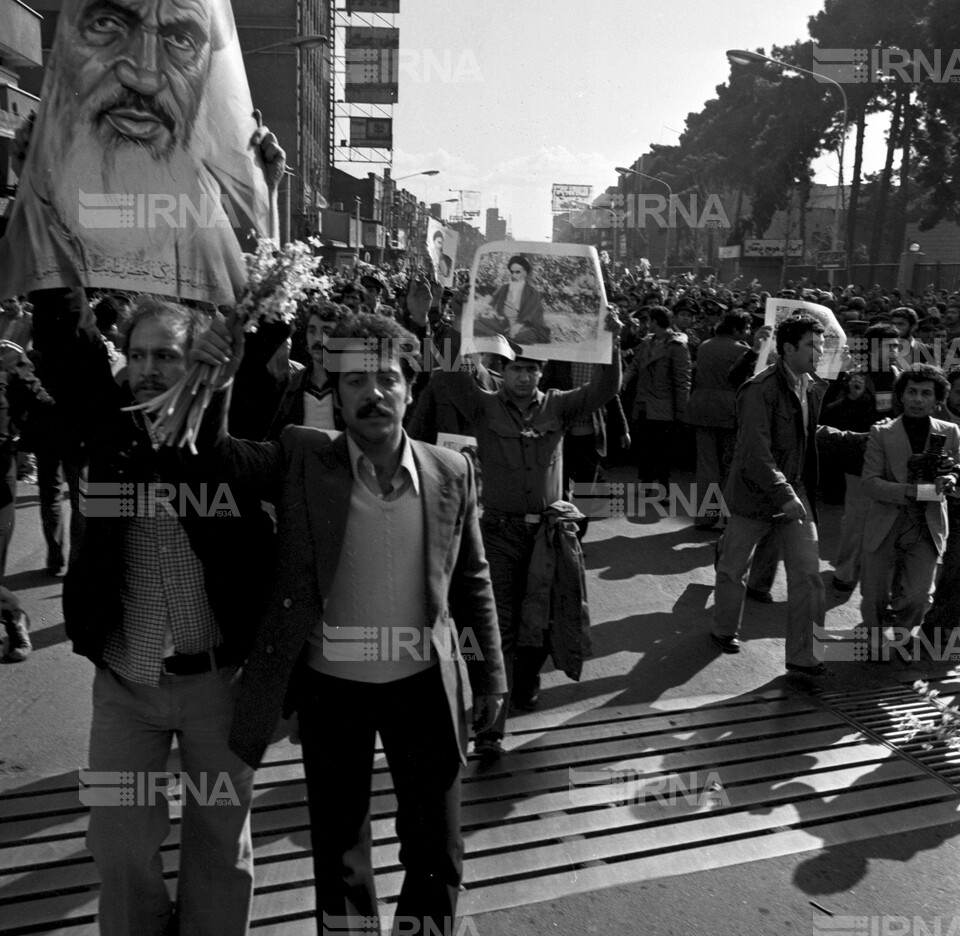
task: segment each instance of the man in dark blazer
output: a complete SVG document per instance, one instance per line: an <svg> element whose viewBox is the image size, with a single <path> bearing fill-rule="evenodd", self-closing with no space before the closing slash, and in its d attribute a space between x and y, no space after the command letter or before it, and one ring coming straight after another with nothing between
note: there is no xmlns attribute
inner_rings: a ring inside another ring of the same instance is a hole
<svg viewBox="0 0 960 936"><path fill-rule="evenodd" d="M277 506L278 562L266 616L244 670L231 738L232 750L256 768L286 707L298 711L310 810L318 926L342 933L365 932L378 913L371 858L370 795L375 733L380 734L398 795L397 833L406 876L396 909L395 930L451 932L462 872L463 847L460 832L460 775L468 740L462 671L465 663L473 693L474 729L487 729L497 717L506 686L493 593L480 535L472 466L464 456L409 439L400 425L410 400L411 356L419 349L417 339L388 318L363 314L339 325L331 341L347 349L328 360L347 432L336 438L309 428L288 427L276 443L253 443L231 439L221 427L215 442L209 425L201 445L228 482L256 486ZM224 327L204 348L211 360L231 359L231 340Z"/></svg>
<svg viewBox="0 0 960 936"><path fill-rule="evenodd" d="M872 657L881 656L881 636L888 604L898 626L911 633L918 630L933 598L937 566L946 546L948 527L947 505L943 495L953 491L957 480L955 466L960 456L960 432L954 424L931 417L950 389L941 369L929 364L914 364L898 377L893 393L903 408L903 414L891 422L871 427L862 474L863 490L869 500L864 526L861 583L863 623L870 629Z"/></svg>

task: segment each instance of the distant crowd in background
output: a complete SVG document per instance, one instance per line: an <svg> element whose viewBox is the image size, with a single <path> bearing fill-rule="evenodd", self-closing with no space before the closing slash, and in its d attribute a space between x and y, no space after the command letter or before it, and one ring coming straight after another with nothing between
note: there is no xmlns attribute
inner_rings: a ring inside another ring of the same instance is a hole
<svg viewBox="0 0 960 936"><path fill-rule="evenodd" d="M820 421L836 428L861 431L901 411L892 391L897 375L915 362L946 368L951 387L956 386L960 359L960 294L929 285L921 294L859 284L791 282L774 294L740 278L728 283L684 273L662 281L643 268L629 271L602 258L608 304L617 308L624 325L621 340L624 378L608 440L607 418L586 421L566 441L567 481L598 481L606 464L634 463L640 480L668 487L675 469L694 469L699 491L726 483L735 441L737 385L751 376L764 337L764 309L770 296L809 301L831 310L848 336L850 367L826 390ZM67 565L61 483L66 482L71 505L70 538L78 538L84 521L78 508L83 459L76 436L68 381L81 375L85 361L105 355L118 382L125 377L125 331L136 295L76 291L71 300L83 339L83 353L70 359L41 330L35 337L31 303L21 296L0 302L0 347L3 351L2 451L6 482L0 493L0 523L0 577L12 533L17 480L38 483L49 575L60 575ZM339 427L322 353L322 339L343 319L360 311L393 318L421 340L446 351L440 362L457 360L462 313L469 291L469 270L455 270L455 289L441 287L428 269L359 262L338 268L318 261L326 295L301 306L295 327L268 326L248 341L246 377L237 384L230 431L244 438L276 438L285 424ZM470 435L468 422L445 401L443 388L420 374L407 420L415 436L434 442L441 431ZM30 651L29 622L12 592L1 589L0 614L8 634L7 659L24 660ZM590 368L553 362L543 367L541 386L568 389L586 381ZM818 494L827 501L842 502L856 475L830 464L822 469ZM482 387L496 388L504 361L486 355L477 370ZM711 506L693 519L697 527L724 529L722 513ZM940 406L944 416L960 419L960 393L951 392ZM846 587L853 578L849 561L840 562L837 582ZM420 291L416 312L408 298ZM764 595L764 585L750 593Z"/></svg>

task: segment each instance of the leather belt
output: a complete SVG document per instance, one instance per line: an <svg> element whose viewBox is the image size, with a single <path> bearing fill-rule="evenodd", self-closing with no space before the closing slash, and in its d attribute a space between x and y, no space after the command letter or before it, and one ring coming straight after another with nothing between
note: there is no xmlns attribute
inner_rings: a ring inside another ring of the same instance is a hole
<svg viewBox="0 0 960 936"><path fill-rule="evenodd" d="M207 672L221 668L229 663L228 655L224 646L219 646L208 651L194 654L176 654L164 658L162 662L164 673L172 675L193 675Z"/></svg>

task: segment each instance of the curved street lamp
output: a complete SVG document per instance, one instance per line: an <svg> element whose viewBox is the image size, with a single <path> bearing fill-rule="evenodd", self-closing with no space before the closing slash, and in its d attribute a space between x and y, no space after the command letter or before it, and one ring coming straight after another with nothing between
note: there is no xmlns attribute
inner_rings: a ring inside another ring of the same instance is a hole
<svg viewBox="0 0 960 936"><path fill-rule="evenodd" d="M638 170L624 167L614 167L616 172L623 174L631 174L657 182L664 185L668 190L671 201L675 195L670 185L662 179L644 173ZM670 230L669 213L666 231L663 265L663 274L666 278L668 274L668 263L670 236Z"/></svg>
<svg viewBox="0 0 960 936"><path fill-rule="evenodd" d="M727 50L726 55L731 64L740 65L747 65L759 62L768 62L785 69L789 69L809 75L822 82L826 82L834 86L840 92L843 103L843 127L839 149L839 163L838 184L834 210L834 221L831 238L831 247L835 252L837 248L843 184L843 171L845 144L848 127L848 103L846 94L842 85L834 79L790 63L755 52L744 50ZM834 282L834 269L828 271L828 283L832 286Z"/></svg>
<svg viewBox="0 0 960 936"><path fill-rule="evenodd" d="M439 174L440 170L431 169L423 171L411 173L400 177L393 178L392 181L397 182L417 176L435 176Z"/></svg>
<svg viewBox="0 0 960 936"><path fill-rule="evenodd" d="M242 56L251 55L282 48L292 48L303 49L312 48L326 44L328 40L327 35L317 34L304 34L247 50L241 50Z"/></svg>

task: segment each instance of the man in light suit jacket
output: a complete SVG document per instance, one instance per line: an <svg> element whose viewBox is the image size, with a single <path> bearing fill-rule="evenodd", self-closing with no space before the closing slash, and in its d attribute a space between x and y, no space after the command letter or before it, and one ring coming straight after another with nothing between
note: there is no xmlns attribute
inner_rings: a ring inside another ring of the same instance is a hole
<svg viewBox="0 0 960 936"><path fill-rule="evenodd" d="M864 529L861 583L863 621L871 632L871 655L879 659L882 629L890 619L886 612L889 604L897 626L912 633L918 629L932 600L937 565L944 551L948 529L947 508L942 495L954 489L958 478L954 467L960 454L960 431L957 426L931 417L950 389L942 370L927 364L913 364L898 377L893 391L903 408L903 415L888 423L871 427L862 474L863 491L870 500Z"/></svg>
<svg viewBox="0 0 960 936"><path fill-rule="evenodd" d="M480 534L473 470L464 456L408 439L400 424L410 399L411 355L418 350L418 340L388 318L362 314L339 324L329 343L346 349L328 360L347 433L334 439L315 429L288 426L277 443L253 443L232 439L221 429L215 442L209 425L200 446L230 484L257 489L277 506L278 562L266 616L244 670L230 744L249 765L258 766L285 707L298 712L310 809L318 930L365 933L378 914L371 858L370 797L375 735L379 732L398 796L397 833L406 876L396 909L394 932L452 932L462 871L463 846L460 831L460 773L468 741L462 670L465 662L473 693L474 729L490 728L498 713L506 687L493 592ZM225 325L203 347L211 360L236 360Z"/></svg>

